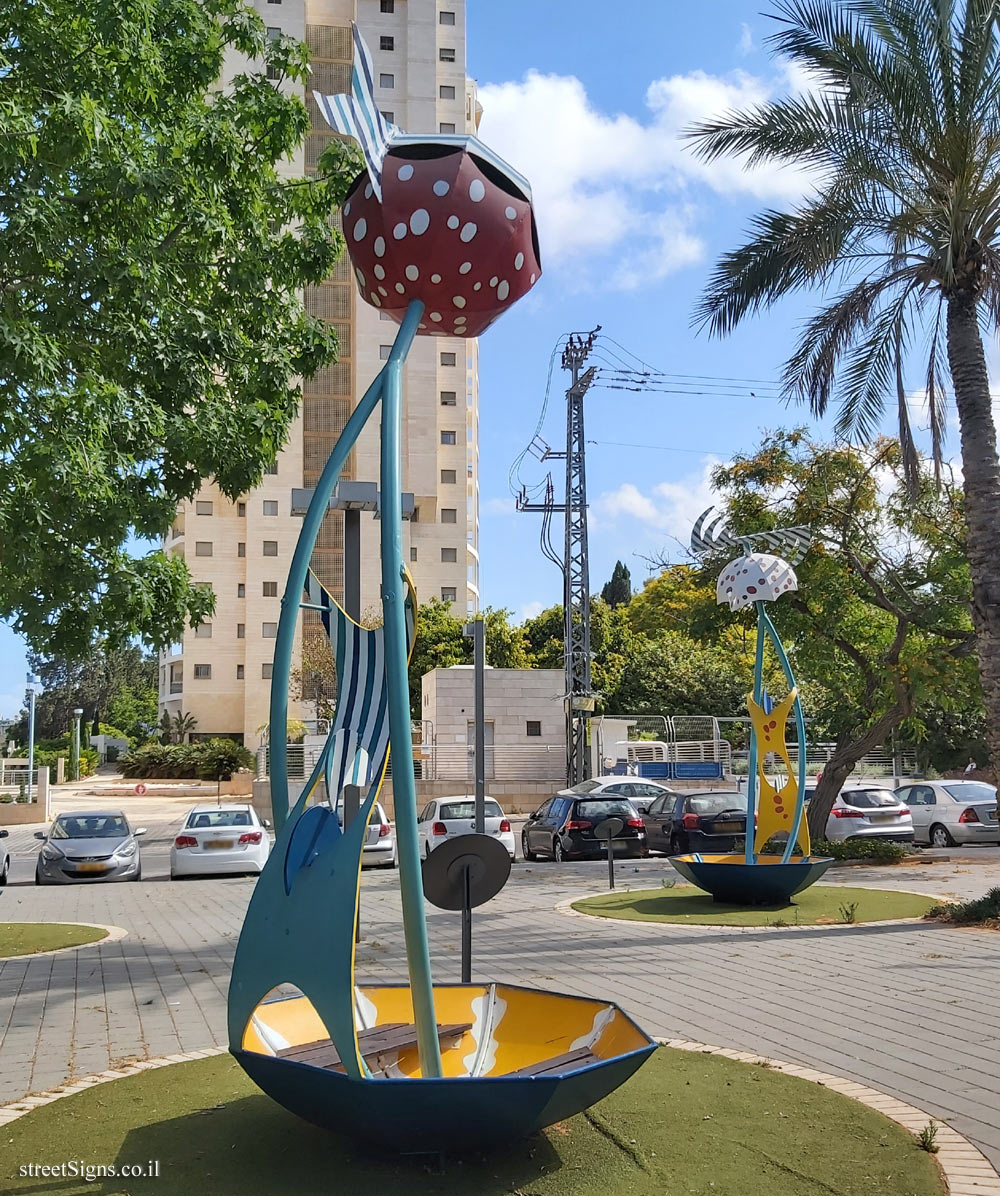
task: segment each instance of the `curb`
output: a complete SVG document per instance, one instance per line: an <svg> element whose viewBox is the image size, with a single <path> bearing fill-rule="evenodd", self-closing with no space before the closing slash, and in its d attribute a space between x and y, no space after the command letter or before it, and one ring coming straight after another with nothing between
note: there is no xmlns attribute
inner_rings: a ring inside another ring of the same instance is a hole
<svg viewBox="0 0 1000 1196"><path fill-rule="evenodd" d="M935 1157L944 1176L949 1196L1000 1196L1000 1175L981 1152L963 1135L918 1108L861 1084L807 1067L748 1052L743 1052L689 1040L659 1038L659 1043L673 1049L718 1055L747 1064L764 1064L776 1070L826 1087L881 1113L914 1135L932 1120L938 1127L939 1150ZM0 1126L7 1125L38 1108L100 1084L177 1063L227 1054L227 1047L211 1047L200 1050L140 1061L121 1069L110 1069L0 1107Z"/></svg>
<svg viewBox="0 0 1000 1196"><path fill-rule="evenodd" d="M770 1058L766 1056L719 1047L683 1039L661 1039L660 1043L674 1049L718 1055L747 1064L764 1064L776 1070L826 1087L883 1114L912 1134L916 1134L931 1121L938 1126L938 1151L935 1158L943 1173L949 1196L1000 1196L1000 1175L986 1157L965 1137L942 1121L915 1107L870 1087L808 1067Z"/></svg>
<svg viewBox="0 0 1000 1196"><path fill-rule="evenodd" d="M57 923L40 920L20 920L10 925L54 925L79 926L104 930L106 933L104 938L95 941L45 950L0 957L0 964L52 955L98 947L124 939L129 933L125 928L89 922L77 922L61 920Z"/></svg>

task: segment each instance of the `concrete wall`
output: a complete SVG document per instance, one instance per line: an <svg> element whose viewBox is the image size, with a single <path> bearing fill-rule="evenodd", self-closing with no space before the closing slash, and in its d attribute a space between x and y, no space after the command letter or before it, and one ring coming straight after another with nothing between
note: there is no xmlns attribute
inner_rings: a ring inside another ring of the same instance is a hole
<svg viewBox="0 0 1000 1196"><path fill-rule="evenodd" d="M564 751L565 727L563 706L564 676L561 670L487 669L484 678L485 720L493 724L493 744L497 751L504 747L540 748L558 745ZM438 748L468 743L468 724L474 718L474 673L472 665L432 670L422 678L422 717L433 722ZM531 736L527 734L527 721L540 722L541 736Z"/></svg>

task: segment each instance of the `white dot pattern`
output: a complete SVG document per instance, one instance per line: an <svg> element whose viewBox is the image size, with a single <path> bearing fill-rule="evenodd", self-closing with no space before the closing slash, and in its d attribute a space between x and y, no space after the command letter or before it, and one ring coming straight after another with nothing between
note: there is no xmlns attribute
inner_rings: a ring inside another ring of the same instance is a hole
<svg viewBox="0 0 1000 1196"><path fill-rule="evenodd" d="M481 202L485 197L485 187L483 183L480 179L476 178L469 183L469 196L472 201L476 203Z"/></svg>
<svg viewBox="0 0 1000 1196"><path fill-rule="evenodd" d="M415 211L410 218L410 228L414 235L421 235L428 230L430 222L429 214L426 209L420 208Z"/></svg>
<svg viewBox="0 0 1000 1196"><path fill-rule="evenodd" d="M469 273L472 268L472 262L465 261L459 268L459 273L464 275Z"/></svg>
<svg viewBox="0 0 1000 1196"><path fill-rule="evenodd" d="M412 178L414 171L413 166L409 164L405 164L400 167L397 173L397 177L402 181L407 181Z"/></svg>
<svg viewBox="0 0 1000 1196"><path fill-rule="evenodd" d="M359 241L363 240L367 232L367 222L364 218L360 218L355 224L353 233L355 241Z"/></svg>
<svg viewBox="0 0 1000 1196"><path fill-rule="evenodd" d="M513 220L516 218L517 214L516 210L512 207L508 206L505 210L505 214L508 220Z"/></svg>
<svg viewBox="0 0 1000 1196"><path fill-rule="evenodd" d="M396 240L401 240L407 235L407 225L401 222L396 224L393 230L393 235Z"/></svg>
<svg viewBox="0 0 1000 1196"><path fill-rule="evenodd" d="M450 185L446 180L438 180L433 185L433 193L437 196L442 197L449 193Z"/></svg>
<svg viewBox="0 0 1000 1196"><path fill-rule="evenodd" d="M458 217L453 215L447 219L447 224L450 229L454 229L459 227L460 221Z"/></svg>
<svg viewBox="0 0 1000 1196"><path fill-rule="evenodd" d="M416 281L419 277L419 270L417 266L411 264L406 266L405 271L406 277L411 281Z"/></svg>
<svg viewBox="0 0 1000 1196"><path fill-rule="evenodd" d="M475 237L479 227L474 222L467 222L462 228L460 234L460 239L464 242L469 243Z"/></svg>
<svg viewBox="0 0 1000 1196"><path fill-rule="evenodd" d="M375 240L374 245L374 251L376 255L380 257L384 255L386 246L385 240L382 236L378 236Z"/></svg>

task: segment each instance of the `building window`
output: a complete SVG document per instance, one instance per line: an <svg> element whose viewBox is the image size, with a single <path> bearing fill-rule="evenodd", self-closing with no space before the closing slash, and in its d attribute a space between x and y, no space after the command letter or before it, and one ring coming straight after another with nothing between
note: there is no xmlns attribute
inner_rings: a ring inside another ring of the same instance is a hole
<svg viewBox="0 0 1000 1196"><path fill-rule="evenodd" d="M439 61L447 63L454 63L456 60L456 52L454 48L449 48L443 47L439 49Z"/></svg>
<svg viewBox="0 0 1000 1196"><path fill-rule="evenodd" d="M246 517L246 502L241 501L237 503L237 513L238 517Z"/></svg>
<svg viewBox="0 0 1000 1196"><path fill-rule="evenodd" d="M439 88L439 98L442 100L454 100L456 97L456 91L454 85L441 85Z"/></svg>
<svg viewBox="0 0 1000 1196"><path fill-rule="evenodd" d="M237 592L237 598L245 598L246 588L244 583L238 583Z"/></svg>
<svg viewBox="0 0 1000 1196"><path fill-rule="evenodd" d="M276 557L278 554L278 545L277 541L269 540L265 540L263 543L263 555L266 556Z"/></svg>
<svg viewBox="0 0 1000 1196"><path fill-rule="evenodd" d="M390 89L394 88L394 75L391 73L386 73L384 72L379 74L379 87L385 89Z"/></svg>
<svg viewBox="0 0 1000 1196"><path fill-rule="evenodd" d="M238 664L236 667L236 676L238 680L244 679L245 673L245 666L242 664ZM269 0L269 2L274 2L274 0Z"/></svg>
<svg viewBox="0 0 1000 1196"><path fill-rule="evenodd" d="M380 0L380 12L384 14L390 14L394 13L394 0Z"/></svg>
<svg viewBox="0 0 1000 1196"><path fill-rule="evenodd" d="M270 464L265 468L264 473L265 475L269 475L273 476L278 474L278 467L276 462Z"/></svg>
<svg viewBox="0 0 1000 1196"><path fill-rule="evenodd" d="M387 123L392 124L394 123L394 111L390 110L381 110L381 113Z"/></svg>
<svg viewBox="0 0 1000 1196"><path fill-rule="evenodd" d="M392 345L380 344L380 359L384 361L388 360L391 352Z"/></svg>
<svg viewBox="0 0 1000 1196"><path fill-rule="evenodd" d="M457 392L453 391L440 391L440 404L444 406L457 406Z"/></svg>
<svg viewBox="0 0 1000 1196"><path fill-rule="evenodd" d="M379 48L383 51L394 51L394 37L382 35L384 36L380 36L380 43Z"/></svg>
<svg viewBox="0 0 1000 1196"><path fill-rule="evenodd" d="M451 508L441 508L441 522L444 524L453 524L457 523L457 509Z"/></svg>
<svg viewBox="0 0 1000 1196"><path fill-rule="evenodd" d="M280 39L281 35L281 29L277 27L267 27L267 36L270 41L276 41ZM266 71L266 78L270 80L275 80L280 78L280 73L277 67L272 65L268 65Z"/></svg>
<svg viewBox="0 0 1000 1196"><path fill-rule="evenodd" d="M211 557L213 554L213 542L195 542L195 555L199 557Z"/></svg>
<svg viewBox="0 0 1000 1196"><path fill-rule="evenodd" d="M441 599L445 602L455 602L457 598L457 594L456 587L441 587Z"/></svg>
<svg viewBox="0 0 1000 1196"><path fill-rule="evenodd" d="M277 634L277 622L262 622L262 638L275 638Z"/></svg>
<svg viewBox="0 0 1000 1196"><path fill-rule="evenodd" d="M246 547L245 542L239 542L237 546L238 552L238 557L243 559L246 555Z"/></svg>
<svg viewBox="0 0 1000 1196"><path fill-rule="evenodd" d="M198 500L195 505L196 513L198 515L212 516L213 512L213 502L210 500Z"/></svg>
<svg viewBox="0 0 1000 1196"><path fill-rule="evenodd" d="M409 554L410 552L410 558L409 558L411 562L416 562L418 558L418 551L416 547L410 547Z"/></svg>
<svg viewBox="0 0 1000 1196"><path fill-rule="evenodd" d="M454 122L439 122L439 133L444 134L454 134L456 131L456 127Z"/></svg>
<svg viewBox="0 0 1000 1196"><path fill-rule="evenodd" d="M445 563L457 563L457 549L453 547L441 547L441 561Z"/></svg>
<svg viewBox="0 0 1000 1196"><path fill-rule="evenodd" d="M196 638L212 638L212 622L203 622L196 627L194 633Z"/></svg>
<svg viewBox="0 0 1000 1196"><path fill-rule="evenodd" d="M540 720L526 720L526 735L529 737L541 737L541 724Z"/></svg>
<svg viewBox="0 0 1000 1196"><path fill-rule="evenodd" d="M442 484L457 484L457 471L453 469L442 469L440 472L440 479Z"/></svg>
<svg viewBox="0 0 1000 1196"><path fill-rule="evenodd" d="M442 10L439 14L439 24L443 26L455 26L455 12L453 11Z"/></svg>
<svg viewBox="0 0 1000 1196"><path fill-rule="evenodd" d="M275 500L263 500L263 512L264 516L278 516L278 502Z"/></svg>
<svg viewBox="0 0 1000 1196"><path fill-rule="evenodd" d="M267 0L268 4L270 4L277 5L282 3L282 0Z"/></svg>
<svg viewBox="0 0 1000 1196"><path fill-rule="evenodd" d="M442 445L455 445L457 442L455 430L442 430L440 436Z"/></svg>
<svg viewBox="0 0 1000 1196"><path fill-rule="evenodd" d="M443 366L455 366L457 363L456 352L440 352L440 364Z"/></svg>
<svg viewBox="0 0 1000 1196"><path fill-rule="evenodd" d="M262 679L271 679L273 674L273 663L263 663L262 666L261 673Z"/></svg>
<svg viewBox="0 0 1000 1196"><path fill-rule="evenodd" d="M212 668L211 664L200 664L196 663L193 667L193 673L194 679L210 679L212 675Z"/></svg>
<svg viewBox="0 0 1000 1196"><path fill-rule="evenodd" d="M245 624L241 623L237 623L237 639L245 639Z"/></svg>
<svg viewBox="0 0 1000 1196"><path fill-rule="evenodd" d="M265 581L262 583L263 587L263 597L277 597L277 581Z"/></svg>

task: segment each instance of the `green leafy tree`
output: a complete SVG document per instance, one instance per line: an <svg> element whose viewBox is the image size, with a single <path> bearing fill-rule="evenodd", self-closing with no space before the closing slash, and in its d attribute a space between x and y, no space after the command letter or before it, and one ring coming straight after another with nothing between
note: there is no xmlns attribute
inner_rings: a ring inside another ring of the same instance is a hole
<svg viewBox="0 0 1000 1196"><path fill-rule="evenodd" d="M652 636L638 638L633 653L623 669L615 689L606 702L608 713L628 714L705 715L735 717L744 709L747 689L746 673L724 648L699 642L678 630L664 630Z"/></svg>
<svg viewBox="0 0 1000 1196"><path fill-rule="evenodd" d="M156 538L168 529L177 505L210 476L230 498L253 488L284 442L300 395L298 380L333 360L337 343L331 326L306 315L301 289L327 276L343 244L331 221L356 170L356 156L339 141L324 155L325 173L304 181L278 173L309 134L308 110L280 82L308 83L305 46L288 38L269 40L263 19L241 0L53 0L26 2L0 8L3 135L0 139L0 389L4 398L0 429L0 613L39 650L82 656L98 634L121 644L136 634L160 648L212 611L210 591L193 586L181 555L157 551L135 560L125 546L131 537ZM229 79L222 76L226 61L242 64Z"/></svg>
<svg viewBox="0 0 1000 1196"><path fill-rule="evenodd" d="M806 323L783 375L788 395L807 402L818 416L838 405L837 431L872 438L887 402L898 408L902 462L912 493L922 484L908 416L905 372L910 354L929 344L929 354L919 362L929 407L935 464L940 463L944 415L943 375L949 372L960 423L972 604L992 763L1000 764L1000 467L982 330L996 331L1000 309L1000 9L992 0L782 0L773 7L779 30L769 39L774 52L808 72L811 90L700 124L689 132L697 151L706 161L736 153L752 165L776 162L809 170L813 185L792 211L764 211L754 220L748 242L719 260L700 307L700 318L719 336L798 289L820 290L825 305Z"/></svg>
<svg viewBox="0 0 1000 1196"><path fill-rule="evenodd" d="M631 577L628 568L619 560L615 565L611 578L602 589L601 597L604 602L612 607L628 604L632 596Z"/></svg>

